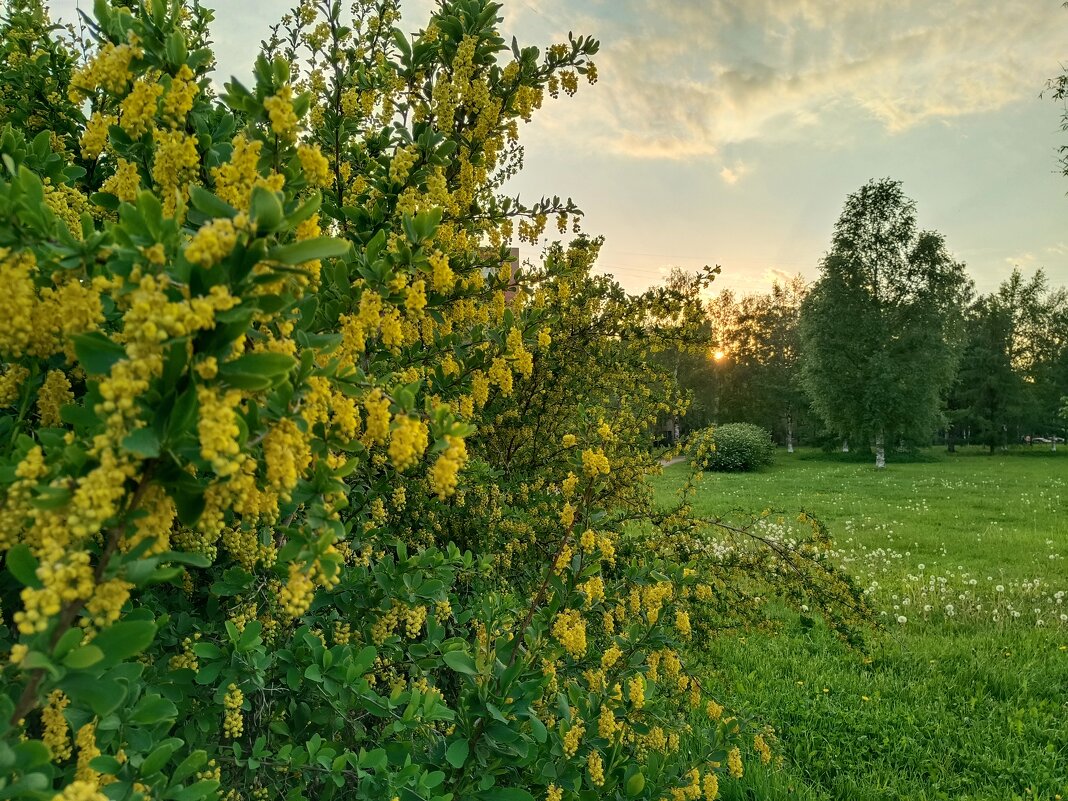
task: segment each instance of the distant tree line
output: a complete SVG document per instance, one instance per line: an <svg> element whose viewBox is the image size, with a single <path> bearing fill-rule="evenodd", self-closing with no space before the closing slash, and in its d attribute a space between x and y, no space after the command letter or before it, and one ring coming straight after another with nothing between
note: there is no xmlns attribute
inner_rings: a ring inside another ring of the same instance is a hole
<svg viewBox="0 0 1068 801"><path fill-rule="evenodd" d="M714 345L708 355L680 357L678 375L695 399L681 426L684 432L719 422L751 422L767 428L781 445L816 444L839 448L874 448L877 466L884 465L886 448L908 448L940 441L952 450L960 443L979 444L993 450L1015 443L1048 441L1054 446L1068 424L1068 291L1052 287L1041 269L1026 277L1018 268L992 293L978 296L963 264L951 256L941 234L917 227L915 203L905 196L898 181L873 180L847 198L816 282L809 286L800 276L774 284L769 292L741 295L724 289L707 304Z"/></svg>

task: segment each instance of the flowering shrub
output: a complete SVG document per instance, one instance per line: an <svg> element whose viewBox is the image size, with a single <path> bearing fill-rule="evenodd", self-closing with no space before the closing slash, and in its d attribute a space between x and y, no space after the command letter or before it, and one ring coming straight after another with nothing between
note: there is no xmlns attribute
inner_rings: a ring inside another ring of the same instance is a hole
<svg viewBox="0 0 1068 801"><path fill-rule="evenodd" d="M482 0L443 4L417 35L400 34L396 1L320 2L284 19L256 62L253 85L230 82L221 98L211 94L207 10L153 0L142 4L97 3L89 54L78 64L33 1L8 20L0 98L20 100L0 138L0 267L5 291L0 298L0 516L3 690L0 694L0 793L16 799L348 799L715 798L720 779L741 775L740 730L684 664L692 623L723 600L712 558L678 555L651 516L643 478L657 463L642 439L657 415L686 403L664 374L642 370L647 352L690 330L688 322L660 314L662 293L635 298L590 273L596 240L552 247L542 265L524 270L505 261L507 241L538 242L550 218L575 231L578 209L554 197L525 207L499 189L522 164L518 128L550 97L596 80L594 39L574 38L546 49L507 47L497 31L499 5ZM28 61L56 84L45 96L19 94ZM637 519L652 525L647 548L624 543L620 535Z"/></svg>
<svg viewBox="0 0 1068 801"><path fill-rule="evenodd" d="M700 469L716 471L752 471L768 465L772 462L774 446L769 433L764 429L750 423L732 423L720 426L707 428L694 434L690 441L689 448L693 461Z"/></svg>

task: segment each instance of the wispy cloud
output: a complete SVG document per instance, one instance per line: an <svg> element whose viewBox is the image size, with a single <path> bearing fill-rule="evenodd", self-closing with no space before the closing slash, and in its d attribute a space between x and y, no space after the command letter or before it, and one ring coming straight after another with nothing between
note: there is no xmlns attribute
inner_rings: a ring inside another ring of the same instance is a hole
<svg viewBox="0 0 1068 801"><path fill-rule="evenodd" d="M597 120L596 134L579 124L576 111L564 111L561 126L577 131L595 146L636 158L717 159L725 146L758 138L786 141L817 137L835 144L874 122L892 135L929 121L951 121L966 115L997 110L1015 101L1035 98L1047 77L1057 71L1068 29L1068 14L1058 3L1027 0L980 3L970 0L686 0L622 0L585 9L603 42L601 65L602 84L586 96L581 117ZM562 0L538 0L545 17L568 18Z"/></svg>

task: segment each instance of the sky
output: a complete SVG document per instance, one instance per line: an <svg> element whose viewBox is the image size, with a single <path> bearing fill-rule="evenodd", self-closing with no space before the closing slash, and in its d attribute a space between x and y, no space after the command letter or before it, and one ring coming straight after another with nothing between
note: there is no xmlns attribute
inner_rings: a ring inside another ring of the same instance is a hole
<svg viewBox="0 0 1068 801"><path fill-rule="evenodd" d="M1057 150L1068 138L1060 128L1062 108L1040 92L1068 61L1068 11L1056 0L554 0L503 0L501 33L541 47L565 40L568 30L600 39L597 85L582 85L576 97L551 100L523 131L527 167L510 188L529 201L543 195L571 196L586 214L583 229L606 238L599 265L633 292L657 282L673 267L723 266L716 285L742 292L765 291L772 281L799 273L813 280L846 196L872 178L893 177L917 204L919 226L943 232L951 252L966 264L980 291L991 291L1018 265L1027 272L1042 266L1054 285L1068 284L1068 178L1060 173ZM248 77L259 42L295 0L216 0L215 37L220 77ZM403 28L414 32L425 23L433 0L404 0ZM51 0L55 16L72 21L75 5L89 9L91 0ZM537 250L524 245L522 258L536 258Z"/></svg>

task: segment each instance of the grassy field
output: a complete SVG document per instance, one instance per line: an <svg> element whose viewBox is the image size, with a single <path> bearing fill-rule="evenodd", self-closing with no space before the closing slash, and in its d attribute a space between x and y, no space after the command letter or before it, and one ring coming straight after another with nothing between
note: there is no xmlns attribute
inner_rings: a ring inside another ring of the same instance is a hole
<svg viewBox="0 0 1068 801"><path fill-rule="evenodd" d="M694 506L700 514L719 515L769 508L786 511L809 510L827 523L836 540L836 557L868 588L885 628L874 636L866 654L849 649L822 628L803 629L797 616L783 611L781 634L725 638L709 645L710 680L739 716L775 727L784 764L777 772L753 766L741 786L725 787L725 798L891 799L1068 799L1068 451L1035 450L987 456L976 451L949 456L934 450L914 462L892 464L882 473L865 463L816 452L780 453L771 469L748 475L706 474ZM687 465L675 465L656 482L658 497L667 503L687 476Z"/></svg>

